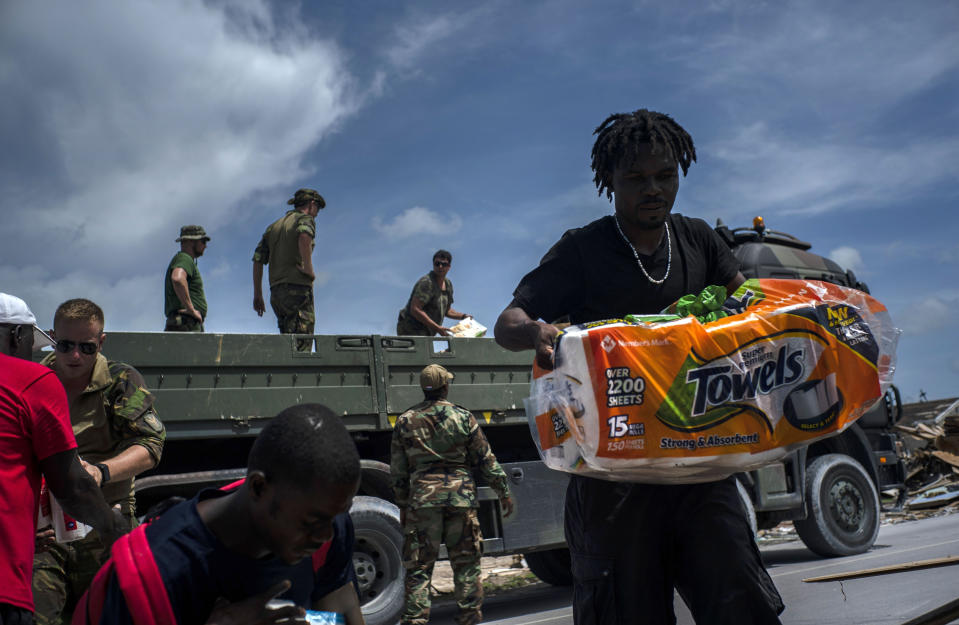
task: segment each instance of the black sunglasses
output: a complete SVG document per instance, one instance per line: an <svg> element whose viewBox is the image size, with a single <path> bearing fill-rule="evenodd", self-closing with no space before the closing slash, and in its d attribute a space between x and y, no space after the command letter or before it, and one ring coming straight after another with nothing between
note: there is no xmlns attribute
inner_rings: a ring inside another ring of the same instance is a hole
<svg viewBox="0 0 959 625"><path fill-rule="evenodd" d="M435 260L433 264L435 265L433 266L449 266L450 262L449 261L445 261Z"/></svg>
<svg viewBox="0 0 959 625"><path fill-rule="evenodd" d="M59 352L66 353L72 352L75 347L79 348L80 352L86 355L92 355L96 353L99 346L94 342L77 342L64 339L56 341L56 348Z"/></svg>

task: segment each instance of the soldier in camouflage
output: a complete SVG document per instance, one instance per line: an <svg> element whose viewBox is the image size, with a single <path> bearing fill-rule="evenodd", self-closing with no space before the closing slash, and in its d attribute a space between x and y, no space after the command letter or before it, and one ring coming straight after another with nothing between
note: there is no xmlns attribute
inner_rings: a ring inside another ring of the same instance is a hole
<svg viewBox="0 0 959 625"><path fill-rule="evenodd" d="M472 316L453 309L453 286L447 275L451 267L451 252L440 249L433 256L433 270L419 279L414 286L406 306L399 311L396 335L433 336L437 334L450 336L451 330L442 325L445 318L461 320Z"/></svg>
<svg viewBox="0 0 959 625"><path fill-rule="evenodd" d="M478 506L476 487L471 470L479 470L499 496L504 516L509 516L514 508L507 479L476 420L469 411L446 400L453 375L440 365L429 365L421 371L420 382L426 399L399 416L394 429L391 446L391 475L396 504L400 507L404 538L405 593L406 601L401 623L411 625L422 625L428 623L430 611L430 582L440 544L445 542L454 574L455 598L460 611L456 621L461 625L472 625L482 620L481 608L483 593L480 577L481 535L477 512Z"/></svg>
<svg viewBox="0 0 959 625"><path fill-rule="evenodd" d="M325 201L319 193L312 189L299 189L286 204L295 206L281 218L268 226L254 252L253 261L254 309L260 317L265 311L262 289L263 265L269 264L269 280L271 292L271 305L277 317L279 332L289 334L313 334L315 320L313 286L315 275L312 263L312 254L315 244L315 218L320 210L325 207ZM306 340L297 340L297 350L308 351L311 343Z"/></svg>
<svg viewBox="0 0 959 625"><path fill-rule="evenodd" d="M134 476L155 466L159 462L165 437L165 429L153 409L153 397L145 387L145 381L137 370L126 364L107 360L100 352L105 339L103 311L94 302L75 298L64 303L57 309L54 320L55 351L41 362L54 370L66 390L72 424L83 466L101 488L104 499L110 506L119 506L130 528L135 527ZM82 539L66 544L53 543L52 529L38 532L38 550L34 562L33 590L36 609L36 622L40 625L68 623L75 603L83 594L107 556L96 533L92 532Z"/></svg>

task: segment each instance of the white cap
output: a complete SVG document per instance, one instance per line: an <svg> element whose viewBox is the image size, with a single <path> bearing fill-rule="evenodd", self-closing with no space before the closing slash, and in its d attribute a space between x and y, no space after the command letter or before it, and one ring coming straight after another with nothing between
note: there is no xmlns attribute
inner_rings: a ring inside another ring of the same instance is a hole
<svg viewBox="0 0 959 625"><path fill-rule="evenodd" d="M34 350L38 350L44 347L56 345L53 339L37 327L36 318L25 302L20 298L4 293L0 293L0 324L27 325L34 326Z"/></svg>

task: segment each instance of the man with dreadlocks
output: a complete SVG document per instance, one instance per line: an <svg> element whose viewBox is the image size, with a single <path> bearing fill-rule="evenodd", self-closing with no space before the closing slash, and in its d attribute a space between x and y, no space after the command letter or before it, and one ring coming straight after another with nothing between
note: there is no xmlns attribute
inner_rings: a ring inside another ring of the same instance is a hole
<svg viewBox="0 0 959 625"><path fill-rule="evenodd" d="M596 187L614 203L615 214L566 232L516 288L513 300L496 321L495 339L502 346L512 350L535 349L538 365L551 370L557 320L580 323L660 311L685 294L698 292L708 285L725 285L730 292L744 282L736 260L726 246L703 220L670 213L679 188L678 167L685 176L696 155L691 136L668 115L644 109L610 116L596 129L592 157ZM772 581L764 569L733 477L703 484L673 485L612 482L573 474L566 494L565 529L572 560L575 623L628 623L640 618L647 623L676 623L673 608L674 587L679 591L697 623L778 623L783 603Z"/></svg>

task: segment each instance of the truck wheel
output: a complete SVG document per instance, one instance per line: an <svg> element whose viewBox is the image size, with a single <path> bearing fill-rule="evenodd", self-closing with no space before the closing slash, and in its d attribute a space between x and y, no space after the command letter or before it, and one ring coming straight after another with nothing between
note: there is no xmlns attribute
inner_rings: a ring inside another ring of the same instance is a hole
<svg viewBox="0 0 959 625"><path fill-rule="evenodd" d="M865 552L874 544L879 530L879 510L878 495L871 479L861 465L850 456L839 454L826 454L813 460L806 470L805 494L808 514L806 519L793 521L798 534L810 551L825 556L844 556Z"/></svg>
<svg viewBox="0 0 959 625"><path fill-rule="evenodd" d="M399 519L399 509L391 503L375 497L356 496L350 510L355 532L353 563L359 586L359 598L366 625L392 625L399 621L404 605L404 571L402 561L403 537Z"/></svg>
<svg viewBox="0 0 959 625"><path fill-rule="evenodd" d="M749 524L753 538L755 539L757 535L757 518L754 505L747 490L741 481L737 479L736 482L737 490L739 494L745 510L747 520Z"/></svg>
<svg viewBox="0 0 959 625"><path fill-rule="evenodd" d="M570 586L573 582L570 553L567 547L549 550L525 553L524 557L529 568L539 579L549 584L557 586Z"/></svg>

